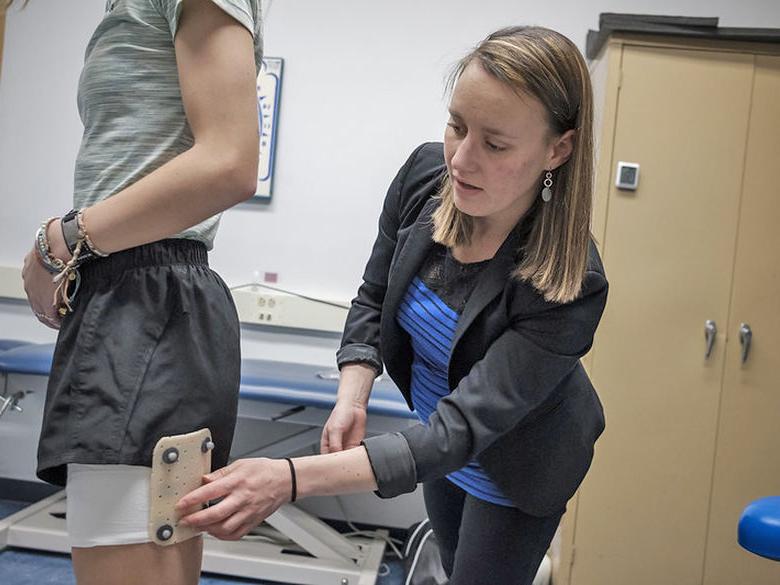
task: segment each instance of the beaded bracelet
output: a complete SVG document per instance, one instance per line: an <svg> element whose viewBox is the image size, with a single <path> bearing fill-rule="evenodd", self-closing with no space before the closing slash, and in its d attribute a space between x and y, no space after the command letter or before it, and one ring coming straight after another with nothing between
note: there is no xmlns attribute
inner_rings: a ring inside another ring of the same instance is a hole
<svg viewBox="0 0 780 585"><path fill-rule="evenodd" d="M55 274L60 272L64 269L65 264L61 259L57 258L51 254L47 233L49 225L58 218L54 217L43 221L36 233L36 249L38 257L42 264L50 273Z"/></svg>
<svg viewBox="0 0 780 585"><path fill-rule="evenodd" d="M87 247L94 255L103 258L109 256L109 254L101 250L96 246L95 246L91 240L87 230L84 218L84 210L83 208L78 211L76 218L77 224L79 231L79 235L82 236Z"/></svg>

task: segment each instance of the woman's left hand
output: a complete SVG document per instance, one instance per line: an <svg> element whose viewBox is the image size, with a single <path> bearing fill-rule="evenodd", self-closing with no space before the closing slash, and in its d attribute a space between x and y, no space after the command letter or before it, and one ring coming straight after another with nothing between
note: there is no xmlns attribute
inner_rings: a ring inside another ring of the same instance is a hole
<svg viewBox="0 0 780 585"><path fill-rule="evenodd" d="M40 322L53 329L59 329L61 319L55 301L55 292L57 288L57 284L53 282L53 277L38 259L35 247L25 256L22 272L24 287L31 309Z"/></svg>
<svg viewBox="0 0 780 585"><path fill-rule="evenodd" d="M288 463L284 460L258 458L239 460L204 477L206 484L183 497L176 505L177 512L182 513L198 508L210 501L223 498L220 502L203 510L191 513L181 518L180 523L207 532L217 538L224 540L238 540L259 524L291 498L291 478Z"/></svg>

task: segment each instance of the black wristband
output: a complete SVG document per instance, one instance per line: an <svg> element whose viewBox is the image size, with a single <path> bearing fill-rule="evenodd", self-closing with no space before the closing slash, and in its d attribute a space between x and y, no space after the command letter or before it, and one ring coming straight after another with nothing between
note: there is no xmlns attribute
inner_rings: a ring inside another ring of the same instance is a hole
<svg viewBox="0 0 780 585"><path fill-rule="evenodd" d="M297 497L297 485L296 474L294 466L292 460L289 458L283 458L288 462L290 470L291 476L291 498L290 503L295 502Z"/></svg>
<svg viewBox="0 0 780 585"><path fill-rule="evenodd" d="M74 254L77 243L79 241L78 210L73 208L65 215L60 220L61 227L66 246L71 254ZM76 262L76 268L81 265L98 257L83 239L79 256Z"/></svg>
<svg viewBox="0 0 780 585"><path fill-rule="evenodd" d="M78 237L78 227L76 219L77 214L77 210L72 209L60 219L60 224L66 246L70 254L73 254Z"/></svg>

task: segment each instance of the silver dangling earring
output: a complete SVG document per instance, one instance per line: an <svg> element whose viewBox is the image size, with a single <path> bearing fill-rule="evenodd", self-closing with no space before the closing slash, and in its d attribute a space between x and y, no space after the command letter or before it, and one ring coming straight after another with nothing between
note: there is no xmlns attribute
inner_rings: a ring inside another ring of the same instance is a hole
<svg viewBox="0 0 780 585"><path fill-rule="evenodd" d="M545 203L549 202L552 198L552 193L551 188L553 184L552 175L552 171L546 171L546 177L543 182L544 186L541 195L542 199Z"/></svg>

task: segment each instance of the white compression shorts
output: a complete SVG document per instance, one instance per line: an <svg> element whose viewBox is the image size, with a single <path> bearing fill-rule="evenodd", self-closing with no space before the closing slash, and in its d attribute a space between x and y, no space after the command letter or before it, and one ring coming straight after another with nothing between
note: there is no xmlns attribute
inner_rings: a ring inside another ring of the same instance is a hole
<svg viewBox="0 0 780 585"><path fill-rule="evenodd" d="M151 469L144 466L68 464L66 519L71 547L80 548L144 543L151 542L148 532L150 509L150 485Z"/></svg>

